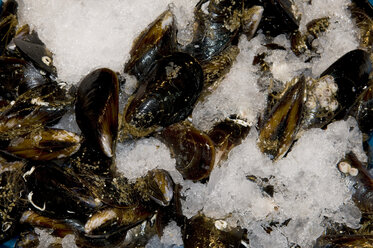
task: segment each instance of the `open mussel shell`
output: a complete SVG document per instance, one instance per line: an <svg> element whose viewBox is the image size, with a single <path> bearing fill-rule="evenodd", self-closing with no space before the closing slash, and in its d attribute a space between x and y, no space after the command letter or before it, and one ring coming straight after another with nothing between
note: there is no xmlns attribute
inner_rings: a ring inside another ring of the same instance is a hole
<svg viewBox="0 0 373 248"><path fill-rule="evenodd" d="M173 55L165 57L159 61L150 74L150 79L147 84L142 84L135 93L129 100L124 110L122 131L124 135L130 135L136 137L140 137L145 136L153 132L158 128L167 126L185 119L191 112L197 99L202 91L203 83L203 74L202 69L198 62L191 56L185 53L174 53Z"/></svg>
<svg viewBox="0 0 373 248"><path fill-rule="evenodd" d="M183 236L184 246L185 248L206 247L240 247L242 241L244 237L244 230L239 227L235 228L228 227L227 223L221 220L215 220L202 215L196 215L187 221L184 231Z"/></svg>
<svg viewBox="0 0 373 248"><path fill-rule="evenodd" d="M67 94L66 90L61 88L55 83L47 83L49 84L44 84L29 90L17 98L14 104L8 105L0 114L0 139L11 139L28 133L44 126L56 123L67 111L73 102L73 98Z"/></svg>
<svg viewBox="0 0 373 248"><path fill-rule="evenodd" d="M7 46L10 42L15 34L18 21L16 14L17 14L18 4L15 0L7 0L2 7L0 18L0 56L4 55Z"/></svg>
<svg viewBox="0 0 373 248"><path fill-rule="evenodd" d="M6 150L11 153L17 156L33 160L47 160L58 159L70 156L71 155L78 151L80 147L81 139L77 134L60 129L48 128L43 129L35 130L25 136L21 137L17 137L11 140Z"/></svg>
<svg viewBox="0 0 373 248"><path fill-rule="evenodd" d="M341 119L345 117L347 110L351 107L358 97L361 94L368 83L369 75L372 70L372 65L370 59L369 53L359 49L357 49L347 53L335 62L322 73L320 77L331 75L338 88L336 95L336 99L338 102L338 108L330 118L327 118L319 123L318 123L309 127L320 127L324 126L334 119Z"/></svg>
<svg viewBox="0 0 373 248"><path fill-rule="evenodd" d="M89 215L100 209L103 204L71 169L67 167L61 167L51 162L43 164L35 165L29 168L28 169L23 176L27 186L28 192L27 197L30 208L36 212L44 216L59 219L66 219L64 218L75 219L85 221Z"/></svg>
<svg viewBox="0 0 373 248"><path fill-rule="evenodd" d="M144 80L151 69L153 64L162 57L169 55L175 51L177 46L176 35L176 30L174 18L172 11L168 10L164 12L139 35L133 44L133 46L130 52L131 57L127 64L125 65L124 72L133 75L135 75L140 82Z"/></svg>
<svg viewBox="0 0 373 248"><path fill-rule="evenodd" d="M90 73L83 79L79 85L75 107L76 118L78 125L84 136L94 148L96 148L108 157L114 157L118 130L118 110L119 86L118 79L115 73L109 69L105 68L101 68Z"/></svg>
<svg viewBox="0 0 373 248"><path fill-rule="evenodd" d="M214 166L215 160L215 148L211 139L205 134L190 125L182 123L176 123L162 130L160 136L163 141L169 148L173 157L176 159L176 168L182 175L184 179L193 180L201 180L208 177Z"/></svg>
<svg viewBox="0 0 373 248"><path fill-rule="evenodd" d="M295 138L300 126L304 102L305 82L304 75L300 79L296 78L293 82L293 85L289 88L286 91L280 100L276 104L269 113L268 117L266 117L260 126L258 146L262 152L268 154L272 160L276 160L285 155Z"/></svg>
<svg viewBox="0 0 373 248"><path fill-rule="evenodd" d="M162 206L168 206L173 198L174 188L174 183L171 177L167 171L160 169L155 169L148 172L147 175L141 178L138 178L134 186L137 190L143 199L143 200L147 201L151 200L158 204Z"/></svg>

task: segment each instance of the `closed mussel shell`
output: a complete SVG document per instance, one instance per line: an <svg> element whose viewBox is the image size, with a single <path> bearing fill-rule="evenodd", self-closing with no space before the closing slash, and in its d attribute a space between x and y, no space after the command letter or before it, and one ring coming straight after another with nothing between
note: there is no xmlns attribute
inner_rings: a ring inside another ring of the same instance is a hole
<svg viewBox="0 0 373 248"><path fill-rule="evenodd" d="M117 76L114 72L106 68L102 68L94 71L87 75L81 82L78 89L77 100L75 106L76 118L78 125L84 136L94 148L97 148L108 157L113 157L115 153L115 148L118 130L118 108L119 88Z"/></svg>
<svg viewBox="0 0 373 248"><path fill-rule="evenodd" d="M33 160L47 160L58 159L70 156L74 153L79 150L80 146L81 138L76 134L65 130L50 128L43 128L45 129L35 130L25 136L12 139L6 150L10 152L17 156Z"/></svg>
<svg viewBox="0 0 373 248"><path fill-rule="evenodd" d="M49 162L44 164L34 165L27 170L23 176L28 189L28 193L27 197L30 208L36 212L41 214L44 216L59 219L70 218L85 221L88 216L99 209L102 205L101 201L95 197L89 189L71 169L67 167L61 167L51 162Z"/></svg>
<svg viewBox="0 0 373 248"><path fill-rule="evenodd" d="M294 140L300 125L302 116L305 87L305 79L303 75L300 79L296 79L295 83L286 91L282 97L272 109L268 116L260 126L260 131L259 135L258 146L262 152L268 154L272 160L276 160L282 157L287 152Z"/></svg>
<svg viewBox="0 0 373 248"><path fill-rule="evenodd" d="M137 91L129 100L124 110L123 117L123 133L138 137L146 136L154 131L159 127L164 127L182 120L186 118L192 110L197 99L202 91L203 83L203 74L200 64L192 57L185 53L175 53L172 55L161 59L150 74L150 80L145 84L141 85Z"/></svg>
<svg viewBox="0 0 373 248"><path fill-rule="evenodd" d="M174 183L171 177L167 171L160 169L155 169L148 172L147 175L141 178L138 178L134 186L145 201L153 200L156 203L162 206L168 206L173 198Z"/></svg>
<svg viewBox="0 0 373 248"><path fill-rule="evenodd" d="M130 52L131 57L129 61L126 65L124 71L125 72L136 76L139 81L143 81L151 69L152 65L158 60L164 56L171 54L172 52L176 50L176 31L174 17L171 11L167 10L158 17L154 22L149 25L147 29L143 31L135 41Z"/></svg>
<svg viewBox="0 0 373 248"><path fill-rule="evenodd" d="M227 0L212 0L207 3L207 6L203 6L207 1L201 1L196 5L195 16L195 25L196 29L192 42L186 46L185 51L191 54L202 63L210 61L215 56L231 45L232 40L238 35L240 29L243 6L243 1Z"/></svg>
<svg viewBox="0 0 373 248"><path fill-rule="evenodd" d="M333 76L334 80L338 87L336 98L338 102L338 108L335 112L335 115L319 125L320 126L328 124L332 119L342 119L346 114L348 108L350 108L367 85L369 76L372 70L372 65L369 57L369 53L359 49L357 49L347 53L336 61L328 68L322 73L320 77L327 75Z"/></svg>
<svg viewBox="0 0 373 248"><path fill-rule="evenodd" d="M176 158L176 167L185 179L194 180L201 180L208 177L214 166L215 158L215 148L211 139L205 134L190 125L180 123L176 123L162 130L161 135L162 139L171 151L172 156Z"/></svg>

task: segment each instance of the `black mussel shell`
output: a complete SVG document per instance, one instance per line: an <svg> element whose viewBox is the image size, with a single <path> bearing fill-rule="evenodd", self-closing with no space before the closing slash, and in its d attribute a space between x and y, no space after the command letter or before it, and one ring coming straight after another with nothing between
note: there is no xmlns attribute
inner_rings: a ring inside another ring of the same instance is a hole
<svg viewBox="0 0 373 248"><path fill-rule="evenodd" d="M141 178L138 178L134 186L143 199L143 200L147 201L151 200L158 204L162 206L168 206L173 198L174 183L171 177L167 171L160 169L155 169L148 172L147 175Z"/></svg>
<svg viewBox="0 0 373 248"><path fill-rule="evenodd" d="M193 180L201 180L208 177L214 166L215 160L215 148L211 139L205 134L190 125L180 123L176 123L162 130L160 135L162 140L169 148L173 157L176 159L176 168L182 175L184 179Z"/></svg>
<svg viewBox="0 0 373 248"><path fill-rule="evenodd" d="M130 52L131 58L125 67L124 72L133 75L135 75L140 82L146 79L147 74L149 73L154 63L163 57L169 55L175 51L177 46L176 35L176 29L173 15L169 9L163 13L140 34L135 41Z"/></svg>
<svg viewBox="0 0 373 248"><path fill-rule="evenodd" d="M221 221L212 219L202 215L197 215L188 220L185 227L183 235L184 246L185 248L206 247L210 247L213 243L213 247L240 247L244 234L244 230L238 227L237 228L223 227L218 230L217 226Z"/></svg>
<svg viewBox="0 0 373 248"><path fill-rule="evenodd" d="M241 18L243 7L243 1L227 0L212 0L207 3L203 0L202 0L197 4L195 14L196 22L195 24L197 28L192 42L186 46L185 51L189 53L199 61L204 62L208 61L228 47L238 34L241 26ZM207 15L202 9L204 3L208 4L207 9Z"/></svg>
<svg viewBox="0 0 373 248"><path fill-rule="evenodd" d="M329 123L333 119L342 119L346 114L348 108L350 108L367 85L369 76L372 70L372 65L370 59L369 53L359 49L348 52L340 58L335 62L327 69L322 73L320 77L327 75L333 76L334 80L338 87L338 90L336 95L336 99L338 102L338 108L335 112L335 115L328 119L320 123L317 127L323 126Z"/></svg>
<svg viewBox="0 0 373 248"><path fill-rule="evenodd" d="M287 33L291 33L299 28L300 18L299 12L297 13L294 0L257 0L249 2L249 5L256 5L263 6L264 10L261 21L259 25L258 29L262 29L264 33L270 35L274 37L280 34Z"/></svg>
<svg viewBox="0 0 373 248"><path fill-rule="evenodd" d="M51 162L45 164L35 165L29 168L27 172L23 175L25 181L28 189L28 193L27 197L30 208L41 215L52 218L61 219L70 218L85 221L89 215L100 209L103 204L80 179L77 174L73 172L71 168L65 167L61 167Z"/></svg>
<svg viewBox="0 0 373 248"><path fill-rule="evenodd" d="M68 95L65 89L63 89L55 83L47 83L49 84L44 84L29 90L17 98L17 99L14 103L7 106L0 114L0 139L11 139L28 133L44 126L56 123L67 111L74 99Z"/></svg>
<svg viewBox="0 0 373 248"><path fill-rule="evenodd" d="M17 2L14 0L9 0L2 6L2 10L0 16L0 56L2 56L5 52L5 50L7 46L10 42L14 36L16 32L16 27L18 23L18 20L16 14L17 14L18 6Z"/></svg>
<svg viewBox="0 0 373 248"><path fill-rule="evenodd" d="M217 162L222 160L226 160L228 157L228 153L237 145L241 144L242 140L246 138L250 130L250 126L242 120L229 118L225 120L214 125L214 127L209 131L208 135L214 143L216 150L216 158Z"/></svg>
<svg viewBox="0 0 373 248"><path fill-rule="evenodd" d="M25 57L32 61L35 66L53 75L56 75L56 69L53 65L53 61L52 54L46 47L44 43L40 40L36 32L32 31L30 34L26 34L18 35L14 38L14 42L16 46L21 52Z"/></svg>
<svg viewBox="0 0 373 248"><path fill-rule="evenodd" d="M160 126L164 127L182 120L186 118L191 112L197 99L202 91L203 83L203 74L202 69L198 62L188 54L182 53L175 53L172 55L161 59L151 73L150 80L145 84L141 85L135 94L129 100L124 110L123 117L123 131L125 135L129 134L136 137L146 136L156 130Z"/></svg>
<svg viewBox="0 0 373 248"><path fill-rule="evenodd" d="M108 157L112 158L115 154L115 150L118 131L118 112L119 104L118 100L119 96L119 86L118 79L115 73L109 69L103 68L94 71L87 75L81 82L78 89L77 100L75 106L76 119L79 127L90 145L94 148L96 148Z"/></svg>
<svg viewBox="0 0 373 248"><path fill-rule="evenodd" d="M258 146L262 152L268 154L272 160L276 160L284 156L290 147L294 140L298 131L301 122L304 102L305 82L304 75L299 79L295 79L294 85L287 89L283 96L279 101L272 109L269 113L268 117L266 117L260 126L260 131L259 135Z"/></svg>
<svg viewBox="0 0 373 248"><path fill-rule="evenodd" d="M33 160L47 160L58 159L70 156L79 150L80 146L81 138L77 134L60 129L48 128L43 129L35 130L25 136L15 138L11 140L6 150L11 153L17 156Z"/></svg>

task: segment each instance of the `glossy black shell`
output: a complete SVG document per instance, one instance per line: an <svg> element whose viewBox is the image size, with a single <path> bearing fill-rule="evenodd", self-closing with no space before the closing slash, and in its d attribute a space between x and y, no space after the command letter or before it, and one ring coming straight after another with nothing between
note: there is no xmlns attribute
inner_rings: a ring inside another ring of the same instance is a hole
<svg viewBox="0 0 373 248"><path fill-rule="evenodd" d="M203 85L203 74L200 64L191 56L184 53L176 53L159 61L156 67L152 72L149 81L145 84L141 85L135 94L130 99L124 111L124 132L128 132L132 135L137 136L143 136L148 134L155 130L159 125L164 127L182 120L186 118L191 112L195 103L201 92Z"/></svg>

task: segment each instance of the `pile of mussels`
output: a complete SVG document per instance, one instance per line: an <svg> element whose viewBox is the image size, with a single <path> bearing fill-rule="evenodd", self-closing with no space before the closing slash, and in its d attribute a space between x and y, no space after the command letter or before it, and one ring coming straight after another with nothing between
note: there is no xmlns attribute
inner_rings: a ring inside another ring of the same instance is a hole
<svg viewBox="0 0 373 248"><path fill-rule="evenodd" d="M218 229L213 220L201 214L188 219L182 214L180 199L180 186L175 184L166 170L150 170L147 175L131 182L115 170L115 152L117 142L151 136L158 138L168 146L176 160L176 167L185 180L207 182L212 168L227 158L229 151L243 140L251 128L237 116L227 116L226 120L217 124L207 133L200 132L186 120L196 103L210 93L229 70L238 53L238 37L243 34L250 40L259 28L272 37L284 32L291 40L293 52L297 55L315 52L311 42L328 29L328 16L308 22L306 33L298 31L300 19L291 0L201 0L195 8L195 26L193 40L189 45L181 46L176 39L177 30L172 12L168 9L144 30L133 44L129 59L123 72L137 77L139 84L133 95L129 97L123 111L119 110L120 86L125 83L122 75L105 68L95 70L86 76L77 88L65 89L57 79L57 72L50 52L34 31L27 26L18 27L16 1L10 0L3 4L0 19L0 243L18 235L16 247L35 247L40 243L34 228L48 229L53 236L61 238L74 233L78 247L143 247L154 234L161 236L165 226L173 219L181 228L185 247L244 247L250 245L243 228ZM268 106L257 127L259 131L258 147L274 161L286 155L301 131L314 127L322 128L333 121L353 116L357 121L366 142L373 129L373 86L370 75L372 71L371 56L373 38L373 12L368 2L361 1L350 5L352 16L360 30L361 48L349 52L340 58L317 78L300 76L288 83L283 91L269 93ZM338 167L343 172L352 172L351 166L360 172L354 178L355 185L354 200L363 213L362 226L358 231L344 226L330 227L326 234L317 240L316 247L373 247L373 179L366 167L351 152ZM53 127L67 111L74 111L81 135ZM258 54L253 61L265 73L270 73L263 54ZM277 44L268 44L269 49L285 49Z"/></svg>

